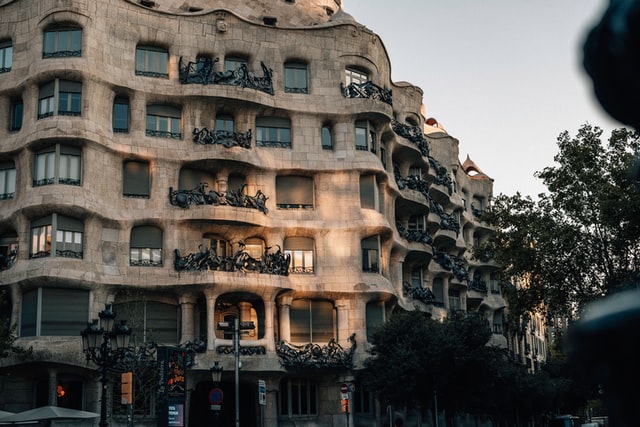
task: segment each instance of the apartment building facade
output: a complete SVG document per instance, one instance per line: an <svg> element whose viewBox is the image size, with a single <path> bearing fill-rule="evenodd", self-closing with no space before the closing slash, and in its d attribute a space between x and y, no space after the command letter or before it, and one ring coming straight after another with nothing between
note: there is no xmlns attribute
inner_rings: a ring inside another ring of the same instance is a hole
<svg viewBox="0 0 640 427"><path fill-rule="evenodd" d="M80 333L107 305L132 328L137 347L188 350L180 425L233 425L236 361L233 332L219 328L220 322L254 324L240 335L239 409L241 426L329 426L343 423L340 386L347 383L351 425L379 425L385 416L372 391L360 386L357 373L366 357L371 334L395 310L421 310L441 319L450 310L480 311L494 327L494 342L506 347L502 299L495 263L472 258L470 249L488 237L492 230L478 218L492 196L492 180L469 158L459 161L458 141L424 111L421 89L408 83L392 83L389 58L381 39L345 12L341 0L262 0L240 4L228 1L114 0L0 0L0 287L9 293L3 312L17 327L18 345L34 349L30 358L9 357L0 361L0 409L18 411L48 404L99 412L102 387L96 365L84 357ZM137 425L162 425L157 381L146 391L139 384L133 410ZM110 425L127 425L120 402L119 375L109 371L108 412ZM213 410L212 388L225 391L221 411ZM213 383L210 369L217 363L224 368L220 384Z"/></svg>

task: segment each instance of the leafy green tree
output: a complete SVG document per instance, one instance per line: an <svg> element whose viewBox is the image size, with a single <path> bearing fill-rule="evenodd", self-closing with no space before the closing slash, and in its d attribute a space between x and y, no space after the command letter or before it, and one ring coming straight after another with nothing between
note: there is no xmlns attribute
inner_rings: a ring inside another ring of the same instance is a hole
<svg viewBox="0 0 640 427"><path fill-rule="evenodd" d="M482 219L498 228L496 234L476 252L476 256L491 254L503 270L503 277L521 279L527 286L505 289L510 311L516 318L535 310L547 310L551 315L571 318L577 307L636 282L640 266L640 195L635 168L640 145L638 134L625 129L614 130L606 145L601 141L602 129L584 124L573 138L565 130L558 138L559 153L554 157L555 165L547 167L536 174L543 181L549 192L540 194L537 201L517 193L513 196L498 195Z"/></svg>

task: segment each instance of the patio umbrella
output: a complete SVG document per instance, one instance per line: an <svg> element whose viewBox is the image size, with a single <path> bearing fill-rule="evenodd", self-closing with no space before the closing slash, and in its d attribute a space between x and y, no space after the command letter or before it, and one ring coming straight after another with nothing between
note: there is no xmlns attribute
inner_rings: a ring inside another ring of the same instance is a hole
<svg viewBox="0 0 640 427"><path fill-rule="evenodd" d="M64 419L89 419L99 417L99 414L91 412L84 411L54 406L44 406L38 408L32 409L4 417L0 417L0 424L12 424L21 423L33 421Z"/></svg>
<svg viewBox="0 0 640 427"><path fill-rule="evenodd" d="M5 417L10 415L14 415L14 413L12 412L4 411L0 410L0 419L4 418Z"/></svg>

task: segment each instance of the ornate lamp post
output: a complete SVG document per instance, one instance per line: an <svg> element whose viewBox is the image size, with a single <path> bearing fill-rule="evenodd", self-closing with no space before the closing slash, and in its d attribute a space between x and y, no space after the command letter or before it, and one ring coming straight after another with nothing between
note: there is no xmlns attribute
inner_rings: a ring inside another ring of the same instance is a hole
<svg viewBox="0 0 640 427"><path fill-rule="evenodd" d="M112 304L106 304L104 310L99 313L99 319L94 319L81 333L83 345L83 351L88 362L90 360L101 368L101 382L102 386L101 397L100 427L107 427L107 385L108 381L107 374L107 369L114 366L123 356L125 350L129 348L129 343L132 331L122 319L118 325L115 324L116 315L112 310Z"/></svg>
<svg viewBox="0 0 640 427"><path fill-rule="evenodd" d="M211 404L211 408L214 412L216 423L214 424L218 425L218 419L220 412L222 402L224 397L223 392L220 388L220 383L222 375L223 368L218 361L215 361L213 366L210 369L211 374L213 383L213 387L209 394L209 401Z"/></svg>

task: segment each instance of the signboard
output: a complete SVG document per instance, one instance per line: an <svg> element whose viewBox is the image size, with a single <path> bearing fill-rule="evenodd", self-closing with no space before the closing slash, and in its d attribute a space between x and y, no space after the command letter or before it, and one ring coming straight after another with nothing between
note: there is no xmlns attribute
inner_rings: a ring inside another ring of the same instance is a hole
<svg viewBox="0 0 640 427"><path fill-rule="evenodd" d="M349 388L348 384L344 383L342 383L339 388L340 389L341 399L344 400L348 399L349 397L348 392L349 394Z"/></svg>
<svg viewBox="0 0 640 427"><path fill-rule="evenodd" d="M210 409L213 410L217 411L221 410L221 406L224 396L223 391L219 388L214 388L212 389L211 389L208 395L208 399L210 404Z"/></svg>
<svg viewBox="0 0 640 427"><path fill-rule="evenodd" d="M158 398L164 401L161 412L158 418L158 427L184 427L184 407L186 399L186 380L185 376L186 358L185 350L175 347L159 346L157 350L158 376Z"/></svg>
<svg viewBox="0 0 640 427"><path fill-rule="evenodd" d="M168 403L168 426L173 427L184 427L184 404L180 403Z"/></svg>
<svg viewBox="0 0 640 427"><path fill-rule="evenodd" d="M263 380L258 380L259 403L261 405L266 405L266 382Z"/></svg>

